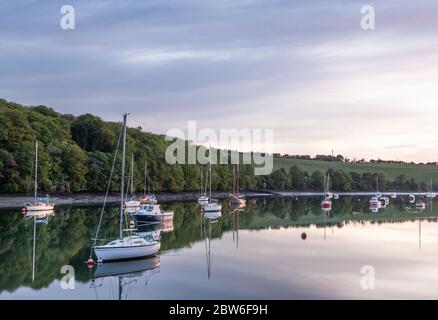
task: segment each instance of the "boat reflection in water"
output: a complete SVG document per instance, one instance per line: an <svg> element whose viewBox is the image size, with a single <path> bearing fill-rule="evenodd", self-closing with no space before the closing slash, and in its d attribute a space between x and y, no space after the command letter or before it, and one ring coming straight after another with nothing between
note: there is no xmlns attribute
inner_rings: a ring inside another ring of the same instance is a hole
<svg viewBox="0 0 438 320"><path fill-rule="evenodd" d="M136 284L144 282L145 287L150 280L151 276L159 272L160 262L160 256L155 256L145 259L140 259L114 262L108 263L98 264L91 280L90 288L95 289L97 299L98 297L98 288L103 287L105 281L108 282L109 292L109 299L117 296L118 300L129 299L129 294L131 290L126 290L124 296L124 288ZM117 287L117 294L114 294L111 289L116 286L112 285L112 280L116 280L118 284Z"/></svg>
<svg viewBox="0 0 438 320"><path fill-rule="evenodd" d="M174 227L173 220L168 220L170 221L165 221L158 223L145 223L137 222L137 235L143 238L151 237L155 240L159 240L161 236L161 234L165 233L169 233L174 231Z"/></svg>
<svg viewBox="0 0 438 320"><path fill-rule="evenodd" d="M23 216L27 220L33 220L33 233L32 256L32 282L36 281L35 280L36 272L36 239L37 225L40 224L46 225L50 216L54 215L54 211L52 210L41 211L43 210L39 211L29 211Z"/></svg>
<svg viewBox="0 0 438 320"><path fill-rule="evenodd" d="M205 237L205 249L206 253L207 273L208 279L212 278L211 277L212 257L211 244L211 238L212 240L211 232L212 224L216 223L220 220L221 216L221 211L214 211L210 212L206 211L208 212L204 212L201 223L201 237Z"/></svg>

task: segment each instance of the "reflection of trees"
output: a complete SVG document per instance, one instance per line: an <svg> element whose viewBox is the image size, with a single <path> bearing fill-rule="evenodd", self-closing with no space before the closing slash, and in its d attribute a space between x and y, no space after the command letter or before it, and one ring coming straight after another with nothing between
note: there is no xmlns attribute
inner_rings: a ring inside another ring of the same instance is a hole
<svg viewBox="0 0 438 320"><path fill-rule="evenodd" d="M69 264L75 267L76 280L85 282L90 280L90 271L83 265L90 253L90 240L94 235L99 216L100 207L83 208L73 207L71 208L62 208L50 217L46 225L37 225L36 234L36 262L37 270L34 283L32 280L32 257L33 221L24 219L21 213L11 212L1 212L0 217L0 286L0 292L4 290L13 291L21 285L37 289L46 287L55 280L63 277L60 273L61 266ZM297 200L288 198L273 198L269 199L258 199L256 203L249 200L245 209L239 213L239 229L292 228L313 225L324 228L325 217L320 208L321 198L301 198ZM342 198L333 202L333 212L327 217L326 226L342 227L349 224L384 223L399 223L405 221L417 221L418 213L399 212L406 205L400 200L392 203L387 210L378 214L369 213L368 198ZM205 236L200 233L202 220L199 206L194 203L175 203L162 206L175 211L174 222L174 231L162 234L162 251L188 247L205 240ZM101 227L100 238L108 239L117 234L118 226L117 216L118 208L109 208L104 215ZM233 217L226 203L223 203L222 218L212 226L211 238L220 238L224 232L233 231ZM427 213L426 221L438 221L438 205L436 210ZM356 216L351 215L352 211L361 212Z"/></svg>

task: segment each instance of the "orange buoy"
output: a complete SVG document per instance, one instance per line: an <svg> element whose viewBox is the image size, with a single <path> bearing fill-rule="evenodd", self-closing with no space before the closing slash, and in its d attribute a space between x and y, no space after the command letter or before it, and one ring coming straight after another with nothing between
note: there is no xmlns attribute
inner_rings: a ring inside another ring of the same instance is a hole
<svg viewBox="0 0 438 320"><path fill-rule="evenodd" d="M301 235L301 239L304 240L306 240L307 239L307 235L304 231Z"/></svg>

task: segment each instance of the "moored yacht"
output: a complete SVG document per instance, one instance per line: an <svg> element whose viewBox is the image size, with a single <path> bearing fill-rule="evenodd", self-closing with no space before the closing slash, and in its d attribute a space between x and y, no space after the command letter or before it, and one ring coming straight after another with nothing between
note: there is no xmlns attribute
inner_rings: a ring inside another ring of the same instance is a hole
<svg viewBox="0 0 438 320"><path fill-rule="evenodd" d="M160 205L156 204L144 204L146 205L141 205L139 210L132 214L132 216L135 220L145 222L161 222L171 220L173 219L174 213L173 211L165 211L161 209Z"/></svg>
<svg viewBox="0 0 438 320"><path fill-rule="evenodd" d="M120 188L121 194L119 216L119 239L112 241L105 245L96 245L98 234L100 227L100 222L95 236L93 248L96 256L99 262L114 260L121 260L145 257L154 255L160 250L160 242L150 238L145 239L136 235L123 237L123 225L124 189L125 167L126 137L126 124L127 114L124 114L123 119L123 129L122 127L123 134L122 151L121 186ZM116 152L114 160L116 159L117 151ZM104 210L102 209L101 217ZM109 184L110 186L111 177Z"/></svg>
<svg viewBox="0 0 438 320"><path fill-rule="evenodd" d="M54 209L54 203L50 202L49 196L47 194L46 197L40 198L37 196L38 182L38 141L36 141L35 148L35 170L34 191L34 202L32 203L27 203L23 209L22 210L23 212L32 211L49 211Z"/></svg>
<svg viewBox="0 0 438 320"><path fill-rule="evenodd" d="M202 206L202 211L203 213L220 212L222 209L222 205L217 202L213 202L212 199L212 175L211 156L211 149L210 147L209 154L209 193L210 191L208 202Z"/></svg>

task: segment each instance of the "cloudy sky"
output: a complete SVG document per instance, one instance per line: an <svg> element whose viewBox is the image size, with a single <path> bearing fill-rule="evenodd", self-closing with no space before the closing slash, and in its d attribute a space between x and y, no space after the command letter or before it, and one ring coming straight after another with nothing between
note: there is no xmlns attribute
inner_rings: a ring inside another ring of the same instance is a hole
<svg viewBox="0 0 438 320"><path fill-rule="evenodd" d="M376 1L344 0L229 0L67 1L0 1L0 97L28 105L48 105L61 112L79 115L90 111L108 120L118 120L124 111L131 112L130 125L143 127L147 132L166 133L169 128L187 128L187 120L196 120L199 128L274 128L274 151L294 154L341 153L352 158L378 158L423 161L438 161L438 33L438 2L434 0L405 1L401 0ZM76 15L76 30L64 30L60 28L61 7L66 4L74 5ZM361 30L361 7L366 4L374 5L376 12L376 30Z"/></svg>

